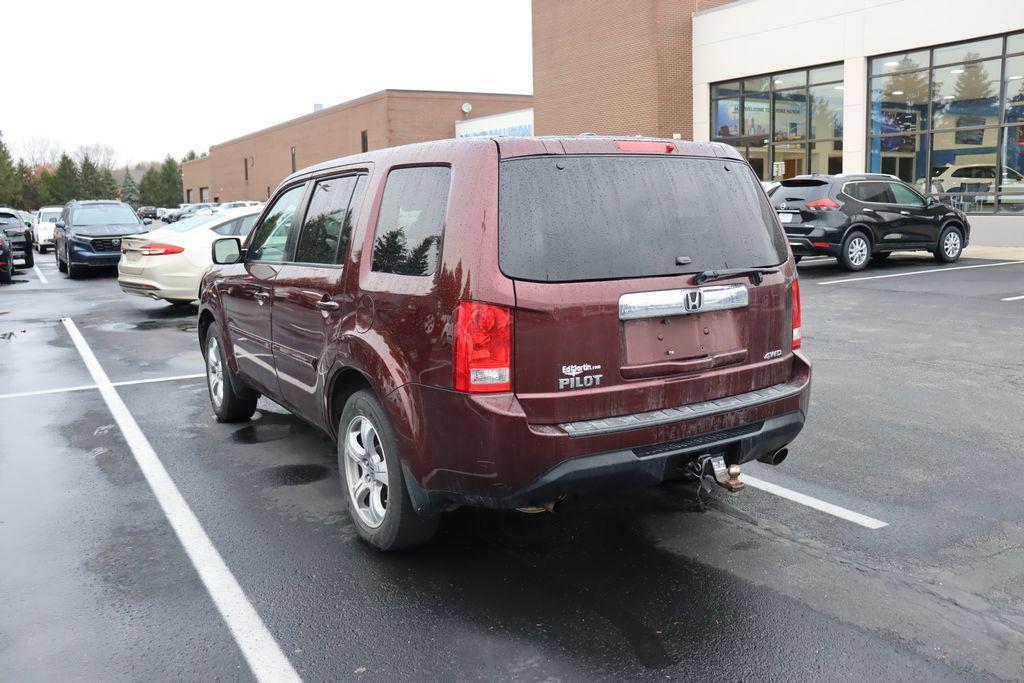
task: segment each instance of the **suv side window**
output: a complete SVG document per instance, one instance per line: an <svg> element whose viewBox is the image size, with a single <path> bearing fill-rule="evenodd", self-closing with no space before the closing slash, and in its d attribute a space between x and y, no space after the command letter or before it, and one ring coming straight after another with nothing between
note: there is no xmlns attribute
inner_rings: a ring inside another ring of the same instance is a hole
<svg viewBox="0 0 1024 683"><path fill-rule="evenodd" d="M843 192L852 197L863 202L878 203L888 204L893 202L893 198L888 189L888 183L877 181L859 181L850 183L844 186Z"/></svg>
<svg viewBox="0 0 1024 683"><path fill-rule="evenodd" d="M925 206L925 200L913 190L901 183L895 182L890 182L889 187L895 199L895 203L901 205L912 206L920 208Z"/></svg>
<svg viewBox="0 0 1024 683"><path fill-rule="evenodd" d="M439 252L441 236L446 214L450 180L449 167L434 166L396 169L389 172L381 202L374 238L372 261L372 271L410 275L431 275L435 270Z"/></svg>
<svg viewBox="0 0 1024 683"><path fill-rule="evenodd" d="M351 234L351 201L358 179L363 176L355 174L317 181L309 205L299 238L294 261L301 263L334 264L343 261Z"/></svg>
<svg viewBox="0 0 1024 683"><path fill-rule="evenodd" d="M302 199L305 189L305 184L301 184L288 190L278 197L253 235L248 252L248 260L253 261L281 262L285 260L289 238L293 230L295 214Z"/></svg>

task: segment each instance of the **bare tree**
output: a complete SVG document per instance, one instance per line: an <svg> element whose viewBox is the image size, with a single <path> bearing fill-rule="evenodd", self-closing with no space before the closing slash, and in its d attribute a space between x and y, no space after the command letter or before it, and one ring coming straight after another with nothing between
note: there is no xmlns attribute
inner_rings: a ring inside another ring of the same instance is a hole
<svg viewBox="0 0 1024 683"><path fill-rule="evenodd" d="M31 138L21 145L22 149L21 157L34 167L43 166L55 167L63 151L61 144L59 142L45 138Z"/></svg>
<svg viewBox="0 0 1024 683"><path fill-rule="evenodd" d="M111 145L97 144L79 146L73 156L80 164L86 156L99 168L113 170L117 157L117 152Z"/></svg>

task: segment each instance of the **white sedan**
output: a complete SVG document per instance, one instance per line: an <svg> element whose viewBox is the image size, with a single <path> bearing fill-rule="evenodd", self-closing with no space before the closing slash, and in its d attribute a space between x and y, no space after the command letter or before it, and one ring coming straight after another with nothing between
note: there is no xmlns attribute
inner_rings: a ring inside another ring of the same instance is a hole
<svg viewBox="0 0 1024 683"><path fill-rule="evenodd" d="M61 217L63 206L44 206L39 209L36 214L36 221L33 227L34 238L33 240L35 247L41 254L54 245L54 232L56 221Z"/></svg>
<svg viewBox="0 0 1024 683"><path fill-rule="evenodd" d="M232 236L245 237L251 229L260 211L260 206L224 213L193 216L142 235L123 238L121 245L122 256L118 268L118 283L122 290L129 294L167 301L175 305L187 304L197 299L201 278L212 264L211 253L212 242L221 237Z"/></svg>

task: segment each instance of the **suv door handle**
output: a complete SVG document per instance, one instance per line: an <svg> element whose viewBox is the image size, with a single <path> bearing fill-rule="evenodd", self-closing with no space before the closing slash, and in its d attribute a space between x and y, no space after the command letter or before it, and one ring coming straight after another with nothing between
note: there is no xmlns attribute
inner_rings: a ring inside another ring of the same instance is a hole
<svg viewBox="0 0 1024 683"><path fill-rule="evenodd" d="M902 215L910 215L910 212L906 210L901 210L900 213Z"/></svg>
<svg viewBox="0 0 1024 683"><path fill-rule="evenodd" d="M260 306L264 305L270 298L270 294L266 292L261 291L257 291L253 295L257 302Z"/></svg>
<svg viewBox="0 0 1024 683"><path fill-rule="evenodd" d="M330 300L322 300L316 302L314 304L317 309L322 310L336 311L340 308L340 304L338 302Z"/></svg>
<svg viewBox="0 0 1024 683"><path fill-rule="evenodd" d="M870 208L865 208L864 207L863 212L868 213L874 213L874 210Z"/></svg>

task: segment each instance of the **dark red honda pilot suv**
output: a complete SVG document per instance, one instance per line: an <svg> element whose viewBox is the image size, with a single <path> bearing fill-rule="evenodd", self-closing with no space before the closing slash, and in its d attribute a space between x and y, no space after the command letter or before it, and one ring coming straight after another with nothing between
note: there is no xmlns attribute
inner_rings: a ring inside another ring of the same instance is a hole
<svg viewBox="0 0 1024 683"><path fill-rule="evenodd" d="M340 471L354 525L366 542L391 550L424 542L436 531L440 513L459 505L539 509L573 496L703 473L737 489L738 465L757 458L776 464L803 426L809 401L810 365L800 351L799 292L795 266L776 216L751 169L730 146L679 141L582 137L447 140L376 151L321 164L289 176L271 198L244 245L230 237L214 243L214 265L202 282L199 333L214 411L221 422L249 419L261 393L336 438Z"/></svg>

